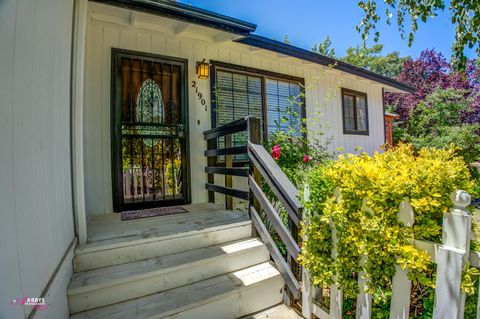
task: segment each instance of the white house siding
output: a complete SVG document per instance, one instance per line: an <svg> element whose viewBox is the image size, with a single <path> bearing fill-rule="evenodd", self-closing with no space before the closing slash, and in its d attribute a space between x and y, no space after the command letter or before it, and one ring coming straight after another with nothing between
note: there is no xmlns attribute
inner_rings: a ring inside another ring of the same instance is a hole
<svg viewBox="0 0 480 319"><path fill-rule="evenodd" d="M200 90L210 106L210 80L198 80L195 73L195 63L203 59L220 61L304 78L306 83L307 117L317 117L317 113L322 113L316 126L322 126L327 136L332 137L331 151L341 147L348 152L354 152L357 146L371 153L384 142L384 132L382 98L382 86L378 83L325 67L304 62L298 59L282 56L272 52L254 49L242 44L231 42L217 43L208 40L206 36L195 31L198 27L190 26L187 32L177 33L169 27L175 21L162 18L150 18L148 25L138 21L143 14L132 14L117 8L102 9L103 5L90 3L90 15L87 30L86 67L84 146L85 151L86 199L87 213L98 214L112 212L112 202L110 113L111 47L182 58L188 60L188 79L197 81ZM203 168L207 163L203 154L206 144L203 139L202 131L211 128L211 110L203 107L189 86L189 112L192 203L207 202L207 193L204 187L206 177ZM368 93L369 120L370 136L343 135L340 87ZM111 18L104 12L112 12ZM162 26L166 21L169 26Z"/></svg>
<svg viewBox="0 0 480 319"><path fill-rule="evenodd" d="M68 249L74 237L71 189L70 126L70 71L73 0L2 0L0 6L0 207L0 318L16 319L28 317L33 307L24 307L8 304L11 299L25 296L40 297L44 290L51 309L37 313L37 318L68 318L66 288L71 275L71 262L65 258L48 289L47 285Z"/></svg>

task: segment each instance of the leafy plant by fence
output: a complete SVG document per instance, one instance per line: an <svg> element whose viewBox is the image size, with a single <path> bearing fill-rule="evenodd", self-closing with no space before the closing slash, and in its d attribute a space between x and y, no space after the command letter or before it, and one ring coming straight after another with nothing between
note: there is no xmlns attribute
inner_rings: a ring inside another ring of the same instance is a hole
<svg viewBox="0 0 480 319"><path fill-rule="evenodd" d="M406 144L371 157L366 154L341 156L333 165L315 168L307 178L310 191L309 200L304 204L308 212L307 221L303 228L304 239L300 261L307 271L312 284L317 287L330 286L330 311L319 310L321 306L314 308L323 313L321 318L340 318L345 309L343 303L353 305L351 311L359 318L372 318L392 317L392 311L402 315L394 318L421 317L428 309L414 304L410 311L410 295L419 287L428 292L418 300L422 302L436 298L438 312L439 302L446 302L451 309L462 308L462 303L453 296L442 292L451 280L458 280L459 286L463 269L462 291L470 293L474 291L473 275L479 273L466 267L470 240L469 231L464 232L463 237L459 236L459 230L470 229L471 216L464 214L463 208L468 205L466 195L453 202L462 213L460 217L449 211L452 206L451 192L460 189L473 193L474 187L468 167L461 158L457 157L453 147L445 150L423 149L417 154ZM305 311L312 309L306 299ZM465 296L459 290L457 297L461 299ZM436 316L440 318L462 318L458 317ZM431 262L437 262L437 270ZM452 264L453 259L457 260L458 264ZM307 299L312 293L305 293ZM442 256L450 259L442 261ZM447 227L460 227L451 230Z"/></svg>

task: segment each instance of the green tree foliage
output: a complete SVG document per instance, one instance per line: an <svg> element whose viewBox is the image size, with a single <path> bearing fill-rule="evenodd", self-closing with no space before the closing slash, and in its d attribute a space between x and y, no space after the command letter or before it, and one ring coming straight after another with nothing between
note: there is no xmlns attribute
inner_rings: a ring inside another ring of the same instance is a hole
<svg viewBox="0 0 480 319"><path fill-rule="evenodd" d="M456 69L465 69L467 60L464 54L464 48L476 48L478 54L480 51L480 1L476 0L433 0L415 1L393 0L384 0L386 23L390 25L395 12L396 20L400 34L403 39L408 38L408 45L411 46L418 28L418 21L426 22L436 16L448 6L451 17L451 22L455 28L455 37L452 47L452 59ZM380 35L379 31L376 31L376 25L381 19L380 9L376 0L359 0L358 5L364 12L364 16L357 28L361 35L364 41L366 41L370 33L374 31L374 41L378 42ZM409 23L409 28L407 29L407 23Z"/></svg>
<svg viewBox="0 0 480 319"><path fill-rule="evenodd" d="M345 57L336 57L336 52L328 35L322 42L314 45L311 51L326 56L336 58L345 62L371 71L388 77L395 78L400 74L404 62L412 59L409 57L401 57L399 52L395 51L387 54L383 54L383 44L376 44L371 47L367 47L366 45L358 45L354 47L349 47L346 51Z"/></svg>
<svg viewBox="0 0 480 319"><path fill-rule="evenodd" d="M480 159L480 137L477 133L480 129L480 124L476 123L471 124L462 122L462 115L471 111L472 97L466 97L466 91L457 89L450 88L448 89L438 89L429 95L414 108L409 118L403 126L394 128L394 142L402 141L410 143L417 149L424 147L431 147L440 148L447 147L451 144L455 144L460 149L459 154L463 156L466 162L471 163L472 161Z"/></svg>
<svg viewBox="0 0 480 319"><path fill-rule="evenodd" d="M371 71L388 77L395 78L400 74L404 62L410 59L410 57L400 57L399 52L395 51L384 55L382 54L383 48L383 44L376 44L371 47L368 47L364 45L348 48L345 56L340 60L364 68Z"/></svg>
<svg viewBox="0 0 480 319"><path fill-rule="evenodd" d="M319 54L330 57L335 58L336 54L335 50L332 46L332 43L329 36L327 36L323 41L318 44L316 44L312 47L311 51L312 51Z"/></svg>

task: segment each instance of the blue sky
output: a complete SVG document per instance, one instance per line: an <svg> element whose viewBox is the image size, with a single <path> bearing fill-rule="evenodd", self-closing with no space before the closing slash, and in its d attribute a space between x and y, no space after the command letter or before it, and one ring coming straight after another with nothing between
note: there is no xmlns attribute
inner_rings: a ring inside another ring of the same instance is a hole
<svg viewBox="0 0 480 319"><path fill-rule="evenodd" d="M311 49L314 44L320 42L329 35L337 55L343 56L346 48L361 43L361 38L355 27L361 19L363 11L357 7L357 0L243 0L239 1L231 0L179 0L181 2L257 24L257 34L282 41L286 33L293 44L306 49ZM408 47L407 40L402 40L393 20L392 26L387 26L383 20L378 23L377 28L381 32L380 43L384 44L384 53L399 51L402 56L408 55L416 58L423 49L429 49L433 48L441 52L449 59L451 55L451 44L454 38L454 28L449 22L448 10L424 24L419 21L419 30L412 46ZM473 58L476 54L470 49L466 55ZM381 5L383 1L376 1Z"/></svg>

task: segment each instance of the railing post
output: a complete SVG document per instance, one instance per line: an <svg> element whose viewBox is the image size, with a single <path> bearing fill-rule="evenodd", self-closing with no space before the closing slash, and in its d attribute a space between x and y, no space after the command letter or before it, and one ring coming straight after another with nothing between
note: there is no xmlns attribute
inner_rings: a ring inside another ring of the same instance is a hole
<svg viewBox="0 0 480 319"><path fill-rule="evenodd" d="M443 220L442 241L443 245L439 247L436 257L437 269L435 299L433 319L464 319L465 295L461 290L461 285L462 273L468 259L470 248L472 218L466 208L471 202L471 197L466 191L459 190L452 193L450 197L452 201L453 207L448 213L444 214Z"/></svg>
<svg viewBox="0 0 480 319"><path fill-rule="evenodd" d="M331 285L330 294L330 318L335 319L343 319L343 294L336 283L337 281L336 275L333 279L334 284ZM337 259L337 232L336 227L333 221L331 221L330 226L332 234L332 250L331 255L333 259ZM339 188L335 188L335 196L338 203L341 199L341 193Z"/></svg>
<svg viewBox="0 0 480 319"><path fill-rule="evenodd" d="M217 149L217 139L215 138L207 140L207 150ZM207 157L207 165L208 167L212 167L216 166L217 157L209 156L211 157ZM215 203L215 193L212 191L208 191L208 201L211 203ZM215 182L214 173L210 173L206 176L208 176L208 183L210 184L214 184Z"/></svg>
<svg viewBox="0 0 480 319"><path fill-rule="evenodd" d="M247 117L247 132L248 134L247 143L257 144L261 144L260 123L260 119L252 117ZM260 173L256 167L254 166L252 161L250 159L249 169L250 167L250 174L258 185L260 185ZM261 213L261 209L259 203L255 198L249 186L249 208L252 204L258 213ZM252 235L257 235L256 233Z"/></svg>
<svg viewBox="0 0 480 319"><path fill-rule="evenodd" d="M358 275L359 292L357 296L356 305L356 319L371 319L372 303L372 295L364 292L368 287L368 279L364 277L367 275L364 271L360 271ZM363 255L361 258L360 263L363 268L367 260L367 256Z"/></svg>
<svg viewBox="0 0 480 319"><path fill-rule="evenodd" d="M228 195L225 195L225 208L229 210L233 210L233 197ZM233 179L232 175L225 174L225 187L232 188L233 186ZM233 161L232 160L232 155L225 155L225 167L228 168L232 168ZM232 136L233 135L229 134L225 136L225 148L229 148L232 147Z"/></svg>
<svg viewBox="0 0 480 319"><path fill-rule="evenodd" d="M330 286L330 317L333 319L343 319L343 292L339 289L338 284L335 283ZM337 253L337 238L336 234L337 232L335 226L332 221L330 224L332 231L332 240L333 244L332 251L332 257L336 259ZM334 282L338 281L337 280L336 275L334 278Z"/></svg>
<svg viewBox="0 0 480 319"><path fill-rule="evenodd" d="M299 244L299 230L298 228L292 219L289 214L288 219L288 229L289 229L292 236L296 243ZM297 279L297 280L301 280L302 279L297 277L299 277L299 267L297 262L295 258L293 258L291 254L287 253L287 261L293 273ZM286 304L290 306L294 303L295 300L293 296L289 290L289 294L287 295ZM301 211L300 214L303 214L303 211Z"/></svg>
<svg viewBox="0 0 480 319"><path fill-rule="evenodd" d="M411 282L408 278L406 269L402 269L399 265L394 266L396 270L392 282L392 295L390 311L390 319L408 319L410 310ZM399 207L399 211L397 215L399 221L406 227L412 227L414 223L414 214L413 209L409 202L409 198L405 198L401 203Z"/></svg>
<svg viewBox="0 0 480 319"><path fill-rule="evenodd" d="M310 276L308 272L305 268L302 268L302 283L301 281L302 287L302 316L307 319L311 319L312 317L314 301L321 295L321 290L313 285L311 281ZM308 202L310 199L310 189L307 183L304 188L304 202ZM303 217L304 223L309 223L306 210L304 209L303 213ZM307 240L304 237L303 240Z"/></svg>
<svg viewBox="0 0 480 319"><path fill-rule="evenodd" d="M370 319L371 315L372 307L372 295L364 292L368 287L369 280L366 277L365 271L361 270L358 275L359 292L357 296L356 305L356 319ZM367 199L363 197L362 206L362 211L374 214L374 212L371 208L367 206ZM363 269L369 257L363 254L360 259L360 265Z"/></svg>

